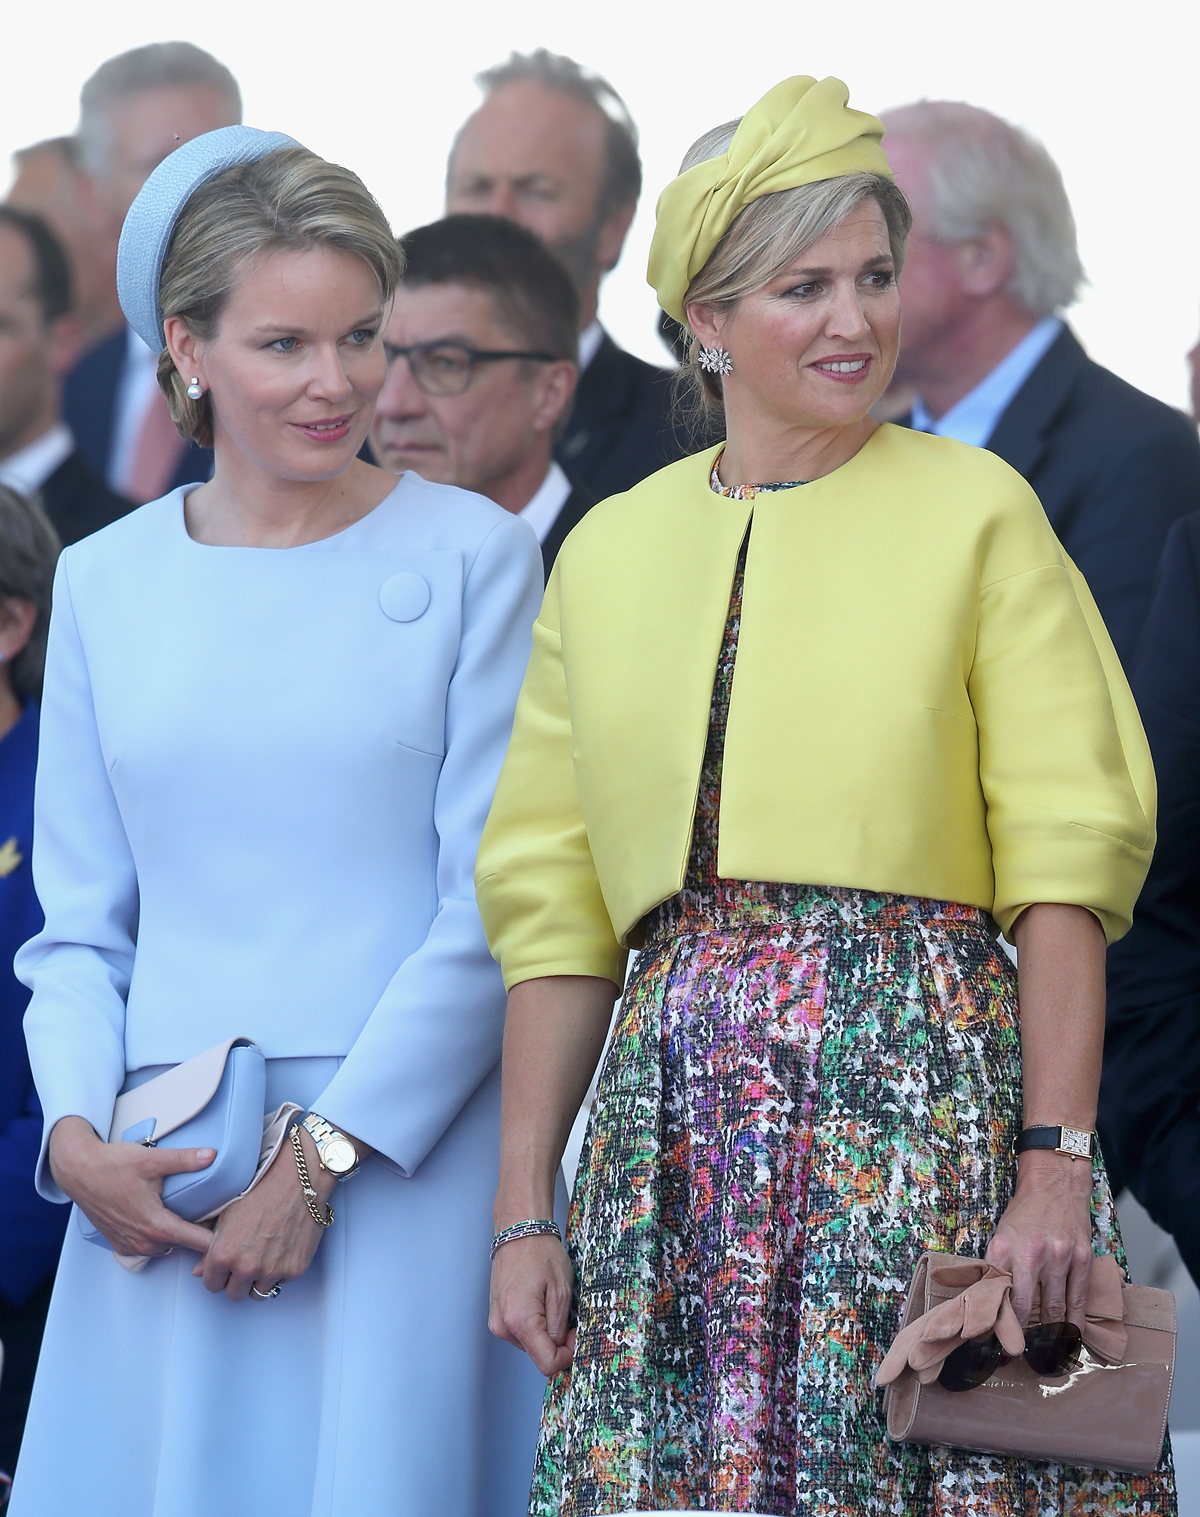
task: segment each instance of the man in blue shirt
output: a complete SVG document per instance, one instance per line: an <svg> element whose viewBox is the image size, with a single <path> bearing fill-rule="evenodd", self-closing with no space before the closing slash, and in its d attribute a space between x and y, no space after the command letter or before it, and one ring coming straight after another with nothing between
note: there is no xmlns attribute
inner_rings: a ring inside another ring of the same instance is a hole
<svg viewBox="0 0 1200 1517"><path fill-rule="evenodd" d="M29 500L0 484L0 1339L5 1353L0 1382L0 1472L11 1475L15 1467L57 1261L70 1209L46 1202L34 1192L34 1170L41 1140L42 1114L32 1079L21 1022L30 993L12 974L14 952L44 925L31 874L34 781L38 746L38 712L58 540L45 514Z"/></svg>
<svg viewBox="0 0 1200 1517"><path fill-rule="evenodd" d="M904 321L896 379L916 397L908 420L913 426L991 449L1024 475L1036 491L1058 536L1087 579L1122 661L1129 666L1148 608L1156 569L1173 520L1200 508L1200 442L1187 419L1090 360L1060 314L1076 300L1084 275L1078 255L1074 219L1058 168L1041 144L1001 119L966 104L926 101L886 113L884 148L914 211L914 224L901 281Z"/></svg>

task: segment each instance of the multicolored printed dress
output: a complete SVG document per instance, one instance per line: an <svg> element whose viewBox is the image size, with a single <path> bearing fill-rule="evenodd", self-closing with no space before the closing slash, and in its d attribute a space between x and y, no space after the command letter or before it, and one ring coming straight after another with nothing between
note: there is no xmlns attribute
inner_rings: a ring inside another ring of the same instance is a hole
<svg viewBox="0 0 1200 1517"><path fill-rule="evenodd" d="M530 1504L531 1517L587 1517L630 1510L696 1510L812 1517L1075 1517L1100 1513L1173 1517L1176 1506L1169 1447L1157 1472L1139 1477L889 1443L871 1378L897 1329L907 1285L923 1250L982 1255L1011 1193L1022 1104L1016 976L978 908L851 889L720 880L715 870L723 743L740 623L743 547L718 666L687 876L681 892L650 915L600 1077L568 1220L568 1246L578 1275L578 1336L573 1365L548 1386ZM1093 1208L1094 1249L1123 1257L1107 1178L1097 1164Z"/></svg>

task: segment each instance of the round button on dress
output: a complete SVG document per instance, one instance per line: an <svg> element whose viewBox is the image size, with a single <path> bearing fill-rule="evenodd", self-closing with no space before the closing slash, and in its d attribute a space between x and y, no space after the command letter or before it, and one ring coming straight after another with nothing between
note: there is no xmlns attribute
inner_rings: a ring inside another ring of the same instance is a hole
<svg viewBox="0 0 1200 1517"><path fill-rule="evenodd" d="M402 571L389 577L380 588L379 601L381 608L390 619L399 622L408 622L418 619L426 610L430 601L430 587L422 576L414 571Z"/></svg>

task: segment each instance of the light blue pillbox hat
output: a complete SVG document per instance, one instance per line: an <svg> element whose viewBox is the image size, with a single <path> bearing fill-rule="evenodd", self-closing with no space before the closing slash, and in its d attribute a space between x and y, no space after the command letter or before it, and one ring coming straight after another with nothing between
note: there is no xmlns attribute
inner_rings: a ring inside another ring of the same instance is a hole
<svg viewBox="0 0 1200 1517"><path fill-rule="evenodd" d="M233 165L254 162L282 148L301 146L285 134L236 125L217 129L182 144L156 167L133 202L122 226L117 257L117 286L120 303L128 322L156 355L165 347L159 292L162 265L178 217L195 189Z"/></svg>

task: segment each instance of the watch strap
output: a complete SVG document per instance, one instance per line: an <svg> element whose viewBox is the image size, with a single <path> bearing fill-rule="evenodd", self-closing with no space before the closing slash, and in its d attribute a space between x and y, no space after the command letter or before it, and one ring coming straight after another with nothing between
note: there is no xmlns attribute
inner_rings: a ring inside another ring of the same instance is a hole
<svg viewBox="0 0 1200 1517"><path fill-rule="evenodd" d="M314 1111L309 1111L303 1120L302 1126L309 1132L317 1149L322 1168L326 1168L324 1157L325 1146L332 1141L346 1142L357 1155L357 1149L348 1137ZM362 1159L357 1159L353 1167L344 1173L335 1175L340 1182L356 1174Z"/></svg>
<svg viewBox="0 0 1200 1517"><path fill-rule="evenodd" d="M1016 1143L1016 1153L1034 1149L1056 1151L1077 1158L1094 1159L1096 1151L1096 1136L1094 1131L1065 1126L1039 1125L1024 1128Z"/></svg>

